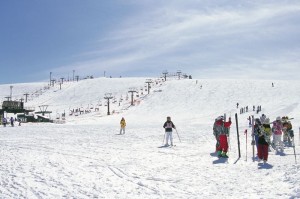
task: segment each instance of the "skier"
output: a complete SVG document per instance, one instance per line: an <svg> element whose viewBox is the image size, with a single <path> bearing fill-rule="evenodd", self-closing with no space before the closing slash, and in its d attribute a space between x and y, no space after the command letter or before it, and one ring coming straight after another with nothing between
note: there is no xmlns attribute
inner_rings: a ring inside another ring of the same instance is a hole
<svg viewBox="0 0 300 199"><path fill-rule="evenodd" d="M123 116L120 122L121 129L120 130L120 136L122 133L122 131L124 135L125 133L126 122Z"/></svg>
<svg viewBox="0 0 300 199"><path fill-rule="evenodd" d="M272 130L273 134L273 143L272 143L276 151L278 151L278 149L280 149L282 153L283 152L283 148L282 135L282 127L283 129L281 118L279 115L276 119L277 120L273 122Z"/></svg>
<svg viewBox="0 0 300 199"><path fill-rule="evenodd" d="M249 123L249 127L253 126L252 125L251 120L251 116L249 116L248 119Z"/></svg>
<svg viewBox="0 0 300 199"><path fill-rule="evenodd" d="M270 122L269 118L266 118L261 128L261 130L259 134L258 143L258 161L261 162L259 161L263 160L265 164L266 163L268 159L268 152L269 144L271 143L270 139L271 133L271 128L269 122Z"/></svg>
<svg viewBox="0 0 300 199"><path fill-rule="evenodd" d="M255 119L254 130L255 144L257 148L257 152L258 150L258 144L259 136L261 133L261 124L262 126L260 119L258 118Z"/></svg>
<svg viewBox="0 0 300 199"><path fill-rule="evenodd" d="M169 146L168 141L170 140L171 147L172 145L173 147L173 142L172 131L173 127L175 130L176 128L174 124L171 120L171 118L169 115L167 118L167 121L164 123L163 128L165 128L166 142L164 146L167 146L165 147Z"/></svg>
<svg viewBox="0 0 300 199"><path fill-rule="evenodd" d="M213 133L215 137L217 142L216 146L217 154L218 152L218 157L221 157L228 158L227 154L228 148L228 143L227 139L229 131L230 130L228 130L231 124L231 119L229 116L229 121L227 122L222 121L224 120L223 116L220 116L216 118L213 126Z"/></svg>
<svg viewBox="0 0 300 199"><path fill-rule="evenodd" d="M239 106L239 103L236 104L238 109Z"/></svg>
<svg viewBox="0 0 300 199"><path fill-rule="evenodd" d="M2 119L2 123L4 127L6 127L7 121L7 120L4 116Z"/></svg>
<svg viewBox="0 0 300 199"><path fill-rule="evenodd" d="M288 116L284 116L286 117L282 117L283 125L283 141L286 145L291 146L292 140L293 142L294 133L292 129L292 125L290 121L288 121Z"/></svg>
<svg viewBox="0 0 300 199"><path fill-rule="evenodd" d="M12 116L10 119L11 126L14 127L14 118Z"/></svg>

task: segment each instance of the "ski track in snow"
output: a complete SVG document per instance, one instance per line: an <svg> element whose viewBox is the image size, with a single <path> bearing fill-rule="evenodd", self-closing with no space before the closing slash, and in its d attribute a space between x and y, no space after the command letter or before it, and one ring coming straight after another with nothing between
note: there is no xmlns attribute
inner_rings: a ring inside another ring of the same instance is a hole
<svg viewBox="0 0 300 199"><path fill-rule="evenodd" d="M285 96L280 95L288 84L284 80L278 88L274 88L279 95L274 100L274 92L270 91L261 96L257 86L271 82L263 81L255 84L251 81L228 80L225 84L218 80L205 80L202 89L192 81L171 81L161 87L162 93L154 93L144 97L139 106L131 107L121 115L126 117L127 126L125 135L118 135L120 115L114 115L107 117L100 117L95 114L67 118L67 124L60 125L50 124L25 124L21 126L1 128L0 135L1 158L0 167L0 198L183 198L300 198L300 164L295 164L293 148L286 147L284 153L277 154L273 150L269 155L269 166L263 166L256 161L252 162L251 131L248 127L246 118L251 114L239 115L239 128L242 158L238 159L237 138L234 120L231 127L229 157L228 161L220 160L213 155L215 142L212 132L212 125L215 117L225 112L234 119L234 113L238 111L235 107L237 100L242 105L247 104L252 111L252 104L263 106L263 111L274 118L278 115L290 115L296 118L293 122L296 134L299 121L295 114L299 112L298 97L299 84L295 84L289 89L290 98L286 106L287 100ZM157 148L162 145L163 133L162 125L167 115L171 115L183 143L180 143L176 133L172 133L176 146L171 148ZM65 92L52 92L48 97L43 95L37 103L45 101L53 103L58 99L58 103L65 103L63 95L75 89L70 84ZM247 157L246 161L246 138L243 132L248 128ZM226 90L231 84L236 84L237 90ZM297 160L299 162L300 153L296 144ZM89 90L81 82L82 90ZM294 143L300 143L297 135ZM91 86L93 82L89 81L87 87ZM130 80L131 84L135 84L134 80ZM141 83L140 78L136 84ZM54 93L62 95L57 97ZM118 91L123 89L114 88Z"/></svg>

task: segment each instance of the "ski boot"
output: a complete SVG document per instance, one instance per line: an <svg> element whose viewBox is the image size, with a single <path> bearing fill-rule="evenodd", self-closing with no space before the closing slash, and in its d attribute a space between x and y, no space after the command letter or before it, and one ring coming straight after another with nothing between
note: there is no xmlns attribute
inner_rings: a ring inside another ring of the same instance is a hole
<svg viewBox="0 0 300 199"><path fill-rule="evenodd" d="M217 151L217 155L219 158L222 157L222 151Z"/></svg>
<svg viewBox="0 0 300 199"><path fill-rule="evenodd" d="M222 156L224 158L229 158L226 153L227 152L222 153L221 157Z"/></svg>

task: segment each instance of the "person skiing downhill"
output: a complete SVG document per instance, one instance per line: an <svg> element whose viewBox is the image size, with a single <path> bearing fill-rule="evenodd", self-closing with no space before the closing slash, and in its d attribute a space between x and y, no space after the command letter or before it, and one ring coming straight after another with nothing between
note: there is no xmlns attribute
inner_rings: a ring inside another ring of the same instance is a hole
<svg viewBox="0 0 300 199"><path fill-rule="evenodd" d="M168 143L170 139L170 143L172 147L173 145L173 140L172 131L173 127L175 130L176 128L174 124L171 120L171 117L168 116L167 119L168 120L164 123L163 128L165 128L165 130L166 142L164 146L166 146L166 147L170 145Z"/></svg>
<svg viewBox="0 0 300 199"><path fill-rule="evenodd" d="M231 119L229 116L229 121L227 122L222 121L224 120L223 116L220 116L216 118L213 126L213 133L217 141L216 148L216 150L219 158L220 157L228 158L227 154L228 148L228 143L227 138L229 131L230 130L228 130L231 125Z"/></svg>
<svg viewBox="0 0 300 199"><path fill-rule="evenodd" d="M122 133L122 131L124 135L125 133L126 122L123 116L120 122L121 129L120 130L120 136Z"/></svg>

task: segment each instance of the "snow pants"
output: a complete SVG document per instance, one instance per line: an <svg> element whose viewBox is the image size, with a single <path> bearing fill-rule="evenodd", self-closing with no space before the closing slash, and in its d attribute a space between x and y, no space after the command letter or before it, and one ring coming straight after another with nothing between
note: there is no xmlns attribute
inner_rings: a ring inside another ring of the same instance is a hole
<svg viewBox="0 0 300 199"><path fill-rule="evenodd" d="M269 146L268 145L258 144L258 158L263 160L266 161L268 160L268 150Z"/></svg>
<svg viewBox="0 0 300 199"><path fill-rule="evenodd" d="M220 135L219 136L219 146L217 147L217 151L223 151L225 154L228 150L228 145L227 136L223 134L222 134Z"/></svg>
<svg viewBox="0 0 300 199"><path fill-rule="evenodd" d="M125 133L125 127L124 127L120 129L120 134L122 134L122 130L124 135Z"/></svg>
<svg viewBox="0 0 300 199"><path fill-rule="evenodd" d="M173 140L172 131L168 132L164 132L166 133L166 143L167 145L169 140L170 140L170 144L173 145Z"/></svg>
<svg viewBox="0 0 300 199"><path fill-rule="evenodd" d="M277 151L279 148L283 150L283 148L282 135L277 135L273 134L273 143Z"/></svg>

